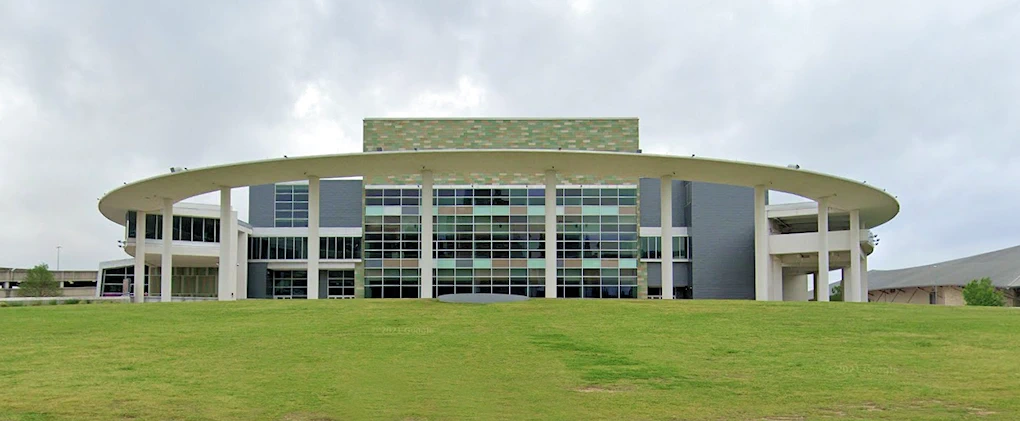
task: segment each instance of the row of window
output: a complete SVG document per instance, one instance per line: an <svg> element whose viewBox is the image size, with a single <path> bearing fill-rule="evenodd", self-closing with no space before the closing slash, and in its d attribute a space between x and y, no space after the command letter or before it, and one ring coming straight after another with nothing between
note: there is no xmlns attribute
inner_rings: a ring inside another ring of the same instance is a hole
<svg viewBox="0 0 1020 421"><path fill-rule="evenodd" d="M208 242L212 243L219 242L220 234L220 224L218 218L209 218L185 216L173 216L172 241ZM163 227L163 217L159 214L146 214L146 228L145 239L162 239ZM136 212L130 210L127 214L127 238L136 238Z"/></svg>
<svg viewBox="0 0 1020 421"><path fill-rule="evenodd" d="M267 285L266 293L268 297L288 299L294 299L307 298L308 290L308 271L268 271L267 277L270 281ZM355 294L355 275L353 270L329 270L322 273L325 277L327 285L326 290L326 296L330 298L353 298Z"/></svg>
<svg viewBox="0 0 1020 421"><path fill-rule="evenodd" d="M249 237L248 254L250 260L298 260L307 259L308 253L308 237ZM361 237L319 237L319 258L330 260L353 260L361 258Z"/></svg>
<svg viewBox="0 0 1020 421"><path fill-rule="evenodd" d="M642 259L662 259L661 237L640 237L640 255ZM682 236L674 236L672 239L672 251L673 259L678 260L685 260L690 259L691 253L691 246L690 237Z"/></svg>
<svg viewBox="0 0 1020 421"><path fill-rule="evenodd" d="M174 267L171 276L171 294L176 297L215 297L217 292L217 285L218 269L213 267ZM106 296L116 296L134 293L134 266L103 269L101 279L101 295ZM146 267L147 273L144 280L144 293L148 295L158 295L161 284L161 267Z"/></svg>

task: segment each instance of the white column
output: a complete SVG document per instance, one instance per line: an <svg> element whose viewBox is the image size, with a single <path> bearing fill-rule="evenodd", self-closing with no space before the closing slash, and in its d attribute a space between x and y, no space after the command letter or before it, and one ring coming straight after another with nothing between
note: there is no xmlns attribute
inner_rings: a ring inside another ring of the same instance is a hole
<svg viewBox="0 0 1020 421"><path fill-rule="evenodd" d="M868 257L865 255L863 255L861 261L861 302L870 302L869 298L868 269Z"/></svg>
<svg viewBox="0 0 1020 421"><path fill-rule="evenodd" d="M320 178L315 176L310 176L308 180L309 184L308 192L309 190L308 235L308 246L307 267L308 279L307 283L308 287L307 292L307 299L319 299L319 275L320 215Z"/></svg>
<svg viewBox="0 0 1020 421"><path fill-rule="evenodd" d="M433 187L434 179L433 172L428 170L422 170L421 211L421 253L419 261L419 265L421 273L421 298L433 298L433 275L434 261L433 252L434 248L433 235L434 230L433 221Z"/></svg>
<svg viewBox="0 0 1020 421"><path fill-rule="evenodd" d="M160 296L160 302L170 302L172 299L172 239L173 217L173 200L165 197L163 201L162 218L162 242Z"/></svg>
<svg viewBox="0 0 1020 421"><path fill-rule="evenodd" d="M219 256L218 277L217 296L220 301L230 300L234 287L231 255L233 254L232 246L235 242L230 240L232 236L231 223L232 219L231 202L231 193L232 189L229 187L222 187L220 191L220 208L219 243L220 251Z"/></svg>
<svg viewBox="0 0 1020 421"><path fill-rule="evenodd" d="M778 256L769 256L769 269L770 267L768 286L768 300L777 301L783 301L783 270L782 259Z"/></svg>
<svg viewBox="0 0 1020 421"><path fill-rule="evenodd" d="M236 280L236 290L235 299L247 299L247 273L248 243L248 234L243 232L238 231L237 242L238 246L234 247L236 250L235 256L236 256L235 272Z"/></svg>
<svg viewBox="0 0 1020 421"><path fill-rule="evenodd" d="M861 235L859 211L855 209L849 212L850 222L850 267L848 273L849 277L844 277L844 300L851 302L862 302L861 285L861 254L860 239Z"/></svg>
<svg viewBox="0 0 1020 421"><path fill-rule="evenodd" d="M136 211L136 226L135 249L134 287L134 302L144 302L144 284L146 272L145 265L146 243L145 239L146 235L146 213L141 211Z"/></svg>
<svg viewBox="0 0 1020 421"><path fill-rule="evenodd" d="M828 221L829 207L827 198L820 198L818 202L817 222L818 226L818 272L815 278L815 289L816 301L829 301L829 259L828 236Z"/></svg>
<svg viewBox="0 0 1020 421"><path fill-rule="evenodd" d="M557 247L556 198L557 174L555 170L547 170L545 173L545 291L546 298L557 298Z"/></svg>
<svg viewBox="0 0 1020 421"><path fill-rule="evenodd" d="M786 275L782 278L783 290L783 301L808 301L810 297L808 289L808 284L809 282L807 273L800 275Z"/></svg>
<svg viewBox="0 0 1020 421"><path fill-rule="evenodd" d="M672 242L672 177L667 175L660 178L660 216L661 238L661 277L662 299L674 299L674 291L672 257L673 253Z"/></svg>
<svg viewBox="0 0 1020 421"><path fill-rule="evenodd" d="M754 233L755 261L755 298L759 301L765 301L770 299L769 288L770 280L768 241L768 223L766 211L766 200L768 191L763 184L754 186Z"/></svg>

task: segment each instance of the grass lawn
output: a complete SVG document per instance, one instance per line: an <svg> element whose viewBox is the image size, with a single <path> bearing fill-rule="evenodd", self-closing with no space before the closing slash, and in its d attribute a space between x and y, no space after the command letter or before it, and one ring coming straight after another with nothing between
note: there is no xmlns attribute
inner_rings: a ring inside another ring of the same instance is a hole
<svg viewBox="0 0 1020 421"><path fill-rule="evenodd" d="M181 420L336 420L359 419L418 420L477 419L753 419L776 420L827 419L1020 420L1020 310L850 303L761 303L746 301L533 300L528 302L487 305L449 304L423 300L253 301L122 305L118 304L0 308L0 420L176 419Z"/></svg>

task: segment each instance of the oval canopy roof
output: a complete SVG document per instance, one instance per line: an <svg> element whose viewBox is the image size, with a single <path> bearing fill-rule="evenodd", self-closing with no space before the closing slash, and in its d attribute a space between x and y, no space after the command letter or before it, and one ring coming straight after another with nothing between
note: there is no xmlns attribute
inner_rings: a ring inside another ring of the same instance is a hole
<svg viewBox="0 0 1020 421"><path fill-rule="evenodd" d="M503 172L540 174L552 168L562 175L612 176L630 178L671 176L675 179L752 187L757 185L815 200L828 196L830 206L846 210L859 209L862 222L868 228L876 227L892 219L899 212L899 205L894 197L880 189L848 179L810 171L761 164L702 158L633 153L553 150L488 149L484 150L441 150L374 152L283 158L220 165L165 174L123 185L105 195L99 202L100 212L110 220L122 225L127 210L154 212L161 209L163 198L169 198L176 202L198 195L216 191L224 187L241 187L282 182L304 180L311 176L323 178L385 176L418 173L423 170L430 170L439 175L446 173L498 173Z"/></svg>

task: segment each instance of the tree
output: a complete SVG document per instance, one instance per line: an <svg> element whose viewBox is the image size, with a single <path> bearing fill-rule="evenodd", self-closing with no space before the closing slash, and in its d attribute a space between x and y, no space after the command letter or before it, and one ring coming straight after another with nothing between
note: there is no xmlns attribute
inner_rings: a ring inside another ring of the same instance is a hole
<svg viewBox="0 0 1020 421"><path fill-rule="evenodd" d="M830 296L830 301L843 301L843 284L838 284L833 287Z"/></svg>
<svg viewBox="0 0 1020 421"><path fill-rule="evenodd" d="M41 264L34 267L28 271L26 277L19 285L19 295L26 297L44 297L59 296L62 294L59 283L55 280L54 276L46 264Z"/></svg>
<svg viewBox="0 0 1020 421"><path fill-rule="evenodd" d="M963 296L967 305L974 306L1005 306L1005 300L1003 292L995 288L989 278L976 279L971 281L963 288Z"/></svg>

